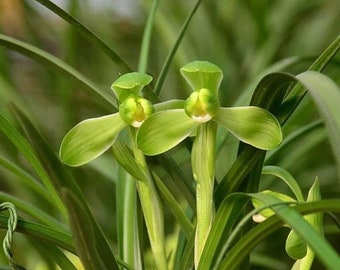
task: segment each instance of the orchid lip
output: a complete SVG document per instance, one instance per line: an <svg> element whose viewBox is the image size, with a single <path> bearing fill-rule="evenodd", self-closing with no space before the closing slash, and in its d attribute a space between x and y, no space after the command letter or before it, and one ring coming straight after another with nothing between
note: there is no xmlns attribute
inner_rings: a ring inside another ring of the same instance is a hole
<svg viewBox="0 0 340 270"><path fill-rule="evenodd" d="M203 116L199 115L199 116L192 115L191 118L197 122L203 123L207 122L212 119L212 116L210 114L206 114Z"/></svg>
<svg viewBox="0 0 340 270"><path fill-rule="evenodd" d="M139 128L142 124L144 121L135 121L137 120L133 121L130 125L136 128Z"/></svg>

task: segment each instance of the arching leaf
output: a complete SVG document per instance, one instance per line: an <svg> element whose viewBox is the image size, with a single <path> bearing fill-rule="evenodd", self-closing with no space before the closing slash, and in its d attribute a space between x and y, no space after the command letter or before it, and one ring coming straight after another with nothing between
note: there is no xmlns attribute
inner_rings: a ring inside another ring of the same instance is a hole
<svg viewBox="0 0 340 270"><path fill-rule="evenodd" d="M312 97L325 123L329 136L329 138L338 168L338 174L340 177L340 122L339 113L340 91L339 87L337 86L335 82L325 75L314 71L306 71L296 76L297 79L308 89L309 93Z"/></svg>

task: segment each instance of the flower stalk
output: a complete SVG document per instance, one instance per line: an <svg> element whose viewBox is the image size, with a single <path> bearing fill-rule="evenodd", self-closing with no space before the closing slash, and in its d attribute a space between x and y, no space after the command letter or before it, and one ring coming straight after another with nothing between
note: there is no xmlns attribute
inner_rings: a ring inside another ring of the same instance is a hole
<svg viewBox="0 0 340 270"><path fill-rule="evenodd" d="M208 234L209 234L215 211L213 200L213 193L215 169L215 154L216 134L217 124L211 121L210 122L203 124L198 127L196 136L192 150L192 169L194 178L197 182L196 191L197 217L197 223L195 241L195 268L197 269L201 254L203 250Z"/></svg>
<svg viewBox="0 0 340 270"><path fill-rule="evenodd" d="M146 225L149 237L149 239L156 267L156 269L163 270L167 270L168 268L165 249L164 226L163 212L160 200L155 186L146 163L144 154L140 151L135 143L134 144L133 149L135 158L137 162L144 171L146 175L145 181L136 181L137 190L139 195L140 200ZM136 132L135 128L130 128L131 133L132 141L135 142Z"/></svg>

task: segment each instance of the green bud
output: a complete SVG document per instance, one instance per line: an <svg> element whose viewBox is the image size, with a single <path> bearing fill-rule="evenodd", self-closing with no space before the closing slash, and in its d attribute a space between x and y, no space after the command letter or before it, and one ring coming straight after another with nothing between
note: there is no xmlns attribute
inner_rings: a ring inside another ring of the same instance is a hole
<svg viewBox="0 0 340 270"><path fill-rule="evenodd" d="M124 99L125 100L120 104L119 109L119 113L122 119L128 124L132 126L137 128L140 127L144 120L153 113L154 110L152 104L146 99L133 94Z"/></svg>
<svg viewBox="0 0 340 270"><path fill-rule="evenodd" d="M184 109L188 116L194 120L198 122L202 122L203 123L208 121L216 115L219 107L219 103L217 95L212 91L206 88L201 88L201 89L193 92L186 101Z"/></svg>
<svg viewBox="0 0 340 270"><path fill-rule="evenodd" d="M128 73L124 74L117 79L112 85L111 88L114 92L119 101L123 102L130 94L139 95L142 88L147 85L152 81L152 77L149 75L143 73L133 72L132 73Z"/></svg>

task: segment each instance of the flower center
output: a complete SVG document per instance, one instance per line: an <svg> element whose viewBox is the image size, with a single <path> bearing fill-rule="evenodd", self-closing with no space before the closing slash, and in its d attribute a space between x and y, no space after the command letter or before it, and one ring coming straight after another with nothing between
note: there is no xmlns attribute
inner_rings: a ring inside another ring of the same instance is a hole
<svg viewBox="0 0 340 270"><path fill-rule="evenodd" d="M132 126L137 128L141 126L145 119L153 113L153 107L151 103L146 99L140 97L136 95L131 95L123 101L120 105L119 108L119 112L123 120L128 124Z"/></svg>
<svg viewBox="0 0 340 270"><path fill-rule="evenodd" d="M196 91L192 93L186 101L185 106L185 110L188 116L194 120L202 123L206 122L212 119L216 114L219 107L219 103L216 94L205 88Z"/></svg>

